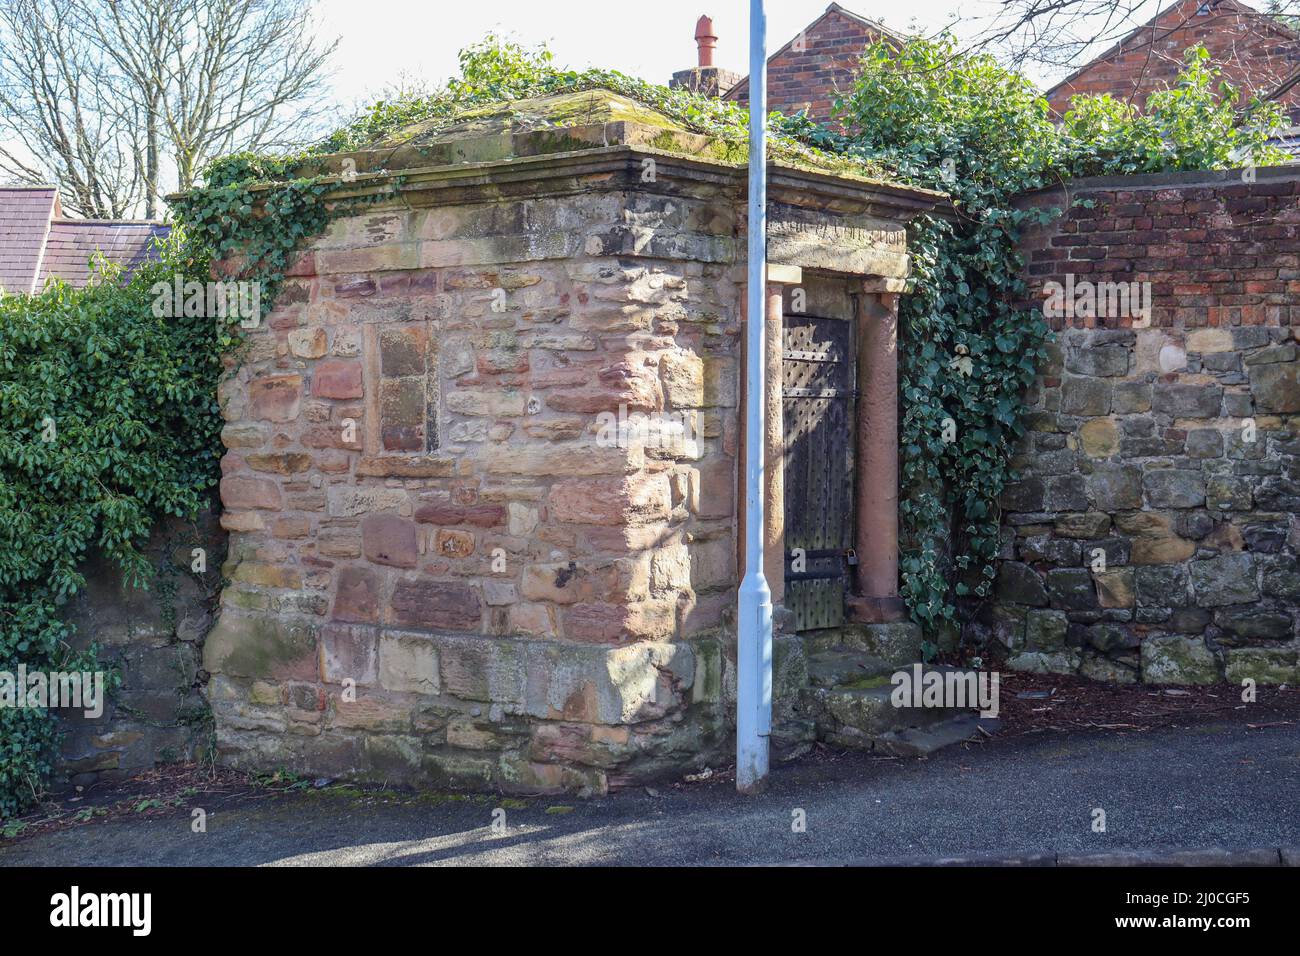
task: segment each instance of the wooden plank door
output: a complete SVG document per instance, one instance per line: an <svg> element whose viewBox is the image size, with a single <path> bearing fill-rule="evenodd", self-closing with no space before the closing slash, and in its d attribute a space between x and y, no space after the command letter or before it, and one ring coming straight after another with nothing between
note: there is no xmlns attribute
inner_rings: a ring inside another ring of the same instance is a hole
<svg viewBox="0 0 1300 956"><path fill-rule="evenodd" d="M856 368L852 323L847 320L786 313L784 320L783 351L783 406L785 441L784 497L785 501L785 605L794 615L796 631L834 627L844 621L844 600L850 581L848 561L854 538L853 503L853 472Z"/></svg>

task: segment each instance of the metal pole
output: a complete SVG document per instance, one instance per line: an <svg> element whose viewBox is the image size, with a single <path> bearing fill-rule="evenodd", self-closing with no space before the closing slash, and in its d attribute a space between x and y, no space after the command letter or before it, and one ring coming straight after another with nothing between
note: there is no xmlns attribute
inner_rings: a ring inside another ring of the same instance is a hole
<svg viewBox="0 0 1300 956"><path fill-rule="evenodd" d="M750 0L750 128L748 215L748 272L746 382L745 574L738 594L737 701L737 790L750 793L762 787L768 774L771 709L772 613L770 589L764 574L763 548L764 528L765 455L766 187L765 125L767 109L765 38L766 26L763 0Z"/></svg>

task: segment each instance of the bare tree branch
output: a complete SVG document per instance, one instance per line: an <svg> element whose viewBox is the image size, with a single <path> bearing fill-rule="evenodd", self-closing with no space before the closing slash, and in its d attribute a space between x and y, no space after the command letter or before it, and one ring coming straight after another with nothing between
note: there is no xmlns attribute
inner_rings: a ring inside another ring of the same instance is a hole
<svg viewBox="0 0 1300 956"><path fill-rule="evenodd" d="M76 215L116 219L128 214L142 196L142 182L136 158L140 115L124 92L122 83L77 28L77 0L0 0L0 171L21 183L56 183L66 210Z"/></svg>
<svg viewBox="0 0 1300 956"><path fill-rule="evenodd" d="M337 41L323 41L312 31L312 0L0 0L0 171L24 182L57 181L69 209L86 216L121 216L143 205L146 216L156 215L169 173L181 190L190 187L207 161L234 151L290 149L305 144L318 134L329 105L323 80Z"/></svg>

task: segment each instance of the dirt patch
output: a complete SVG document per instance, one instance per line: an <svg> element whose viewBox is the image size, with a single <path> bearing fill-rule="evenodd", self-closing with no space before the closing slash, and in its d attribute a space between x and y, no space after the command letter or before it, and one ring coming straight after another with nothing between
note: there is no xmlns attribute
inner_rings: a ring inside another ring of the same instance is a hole
<svg viewBox="0 0 1300 956"><path fill-rule="evenodd" d="M1001 736L1047 731L1087 730L1091 731L1138 732L1160 727L1174 727L1216 719L1239 721L1250 728L1300 724L1300 689L1283 687L1258 687L1255 702L1243 702L1241 688L1225 685L1163 688L1140 684L1125 685L1101 683L1078 677L1002 672L1000 694Z"/></svg>
<svg viewBox="0 0 1300 956"><path fill-rule="evenodd" d="M209 811L236 800L271 797L312 786L309 782L279 774L259 775L192 763L167 765L137 774L124 781L97 784L51 795L24 816L4 821L0 833L5 840L28 837L56 830L92 826L127 817L151 817L170 816L200 806Z"/></svg>

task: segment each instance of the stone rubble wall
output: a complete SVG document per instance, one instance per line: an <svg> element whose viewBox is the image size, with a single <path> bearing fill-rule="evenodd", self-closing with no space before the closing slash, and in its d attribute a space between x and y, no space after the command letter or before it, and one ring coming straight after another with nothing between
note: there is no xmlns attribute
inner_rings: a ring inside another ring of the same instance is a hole
<svg viewBox="0 0 1300 956"><path fill-rule="evenodd" d="M1011 668L1155 684L1198 684L1249 679L1273 683L1299 680L1300 566L1300 178L1296 169L1258 170L1256 182L1244 182L1239 172L1082 181L1024 197L1025 205L1067 208L1064 217L1027 233L1022 244L1034 306L1049 280L1151 282L1151 322L1077 317L1054 321L1059 336L1030 396L1029 431L1015 458L1024 479L1003 495L1004 545L994 600L981 609L969 633L1002 646Z"/></svg>
<svg viewBox="0 0 1300 956"><path fill-rule="evenodd" d="M228 764L425 785L596 792L673 767L702 766L726 749L737 559L734 517L739 446L739 310L745 275L736 267L737 229L732 197L671 198L633 192L590 193L416 209L379 207L336 223L306 253L221 394L225 420L221 491L231 544L220 618L204 649L219 752ZM633 438L622 446L601 439L601 413L616 414L625 411L686 415L700 440L665 448Z"/></svg>
<svg viewBox="0 0 1300 956"><path fill-rule="evenodd" d="M212 728L209 710L202 693L207 676L201 666L202 648L216 604L225 539L213 510L193 522L170 519L156 531L144 552L157 572L148 589L129 586L115 566L101 557L92 558L81 569L87 583L68 606L65 617L75 628L73 643L79 650L93 643L99 646L99 660L120 677L120 686L110 694L101 717L88 717L81 711L58 710L63 739L55 759L55 785L87 786L97 782L119 780L157 764L193 760L209 752ZM203 549L204 572L193 573L196 547Z"/></svg>

